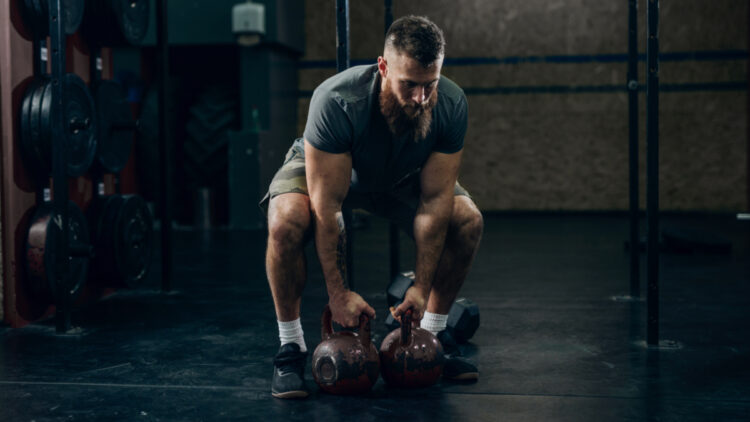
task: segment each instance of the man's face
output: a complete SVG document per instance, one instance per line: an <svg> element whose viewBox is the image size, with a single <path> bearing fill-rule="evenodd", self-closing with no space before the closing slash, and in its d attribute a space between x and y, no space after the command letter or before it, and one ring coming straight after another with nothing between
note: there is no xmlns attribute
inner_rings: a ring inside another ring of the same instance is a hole
<svg viewBox="0 0 750 422"><path fill-rule="evenodd" d="M427 67L408 56L387 50L384 57L379 57L378 62L381 79L381 92L380 96L381 110L393 133L399 136L412 132L415 142L425 138L431 122L431 110L437 102L437 90L443 58L440 58Z"/></svg>

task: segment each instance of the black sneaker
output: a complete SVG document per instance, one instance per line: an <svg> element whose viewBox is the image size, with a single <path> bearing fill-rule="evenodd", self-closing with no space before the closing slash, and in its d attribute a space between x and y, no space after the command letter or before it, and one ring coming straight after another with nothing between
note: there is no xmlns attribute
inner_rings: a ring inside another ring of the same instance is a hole
<svg viewBox="0 0 750 422"><path fill-rule="evenodd" d="M443 376L445 379L459 381L474 381L478 380L479 372L475 364L462 356L457 344L450 332L446 329L437 334L438 339L442 344L445 356L445 362L443 370Z"/></svg>
<svg viewBox="0 0 750 422"><path fill-rule="evenodd" d="M282 345L274 359L274 371L272 382L271 390L273 397L285 399L292 398L303 398L308 396L309 392L305 384L304 377L304 372L307 356L307 352L301 352L299 344L293 343Z"/></svg>

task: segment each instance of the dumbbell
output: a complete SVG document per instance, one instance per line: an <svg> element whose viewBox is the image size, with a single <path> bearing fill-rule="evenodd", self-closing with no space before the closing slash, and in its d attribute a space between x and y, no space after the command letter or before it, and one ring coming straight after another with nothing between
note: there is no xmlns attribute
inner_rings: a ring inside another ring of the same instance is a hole
<svg viewBox="0 0 750 422"><path fill-rule="evenodd" d="M474 335L480 324L480 318L478 305L472 301L466 298L458 298L453 304L450 309L447 323L447 327L456 340L461 343L465 343ZM388 286L387 291L387 298L388 306L398 306L404 298L406 292L414 283L414 279L415 275L413 271L409 271L397 275ZM392 330L399 326L399 322L389 312L385 322L387 327Z"/></svg>

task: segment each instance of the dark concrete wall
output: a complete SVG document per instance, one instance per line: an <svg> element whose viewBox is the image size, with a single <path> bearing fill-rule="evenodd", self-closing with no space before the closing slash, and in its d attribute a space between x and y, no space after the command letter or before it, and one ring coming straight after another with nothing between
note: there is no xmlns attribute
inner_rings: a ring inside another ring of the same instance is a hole
<svg viewBox="0 0 750 422"><path fill-rule="evenodd" d="M626 76L628 1L572 0L463 0L394 0L394 17L417 13L429 16L445 31L447 43L445 74L467 90L470 116L461 180L484 210L625 210L628 206L628 142ZM748 175L747 84L748 3L744 0L688 0L677 2L662 1L660 14L661 84L661 207L670 210L736 211L747 210ZM335 71L335 13L333 0L306 0L306 53L300 73L299 134L304 127L310 91ZM353 60L373 60L381 53L384 28L384 2L375 0L351 0L351 51ZM641 194L645 199L645 90L641 94ZM639 1L639 46L645 55L646 3ZM640 82L645 85L645 63L640 61ZM479 64L469 58L491 59L495 62Z"/></svg>

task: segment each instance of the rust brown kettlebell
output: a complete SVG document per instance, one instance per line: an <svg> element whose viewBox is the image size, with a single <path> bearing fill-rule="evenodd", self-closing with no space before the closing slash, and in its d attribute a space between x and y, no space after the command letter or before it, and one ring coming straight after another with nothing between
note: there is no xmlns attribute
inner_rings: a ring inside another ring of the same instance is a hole
<svg viewBox="0 0 750 422"><path fill-rule="evenodd" d="M314 379L321 389L331 394L360 394L368 392L376 382L380 373L378 352L375 346L371 343L369 318L364 314L360 315L360 324L358 332L343 331L334 333L332 325L332 315L330 307L326 305L321 320L321 342L315 349L312 359L312 371Z"/></svg>
<svg viewBox="0 0 750 422"><path fill-rule="evenodd" d="M380 347L381 370L383 378L387 384L394 387L409 388L417 388L429 386L435 384L441 376L445 359L442 346L436 336L430 332L419 327L412 327L412 310L408 309L402 317L401 327L394 330L386 336Z"/></svg>

